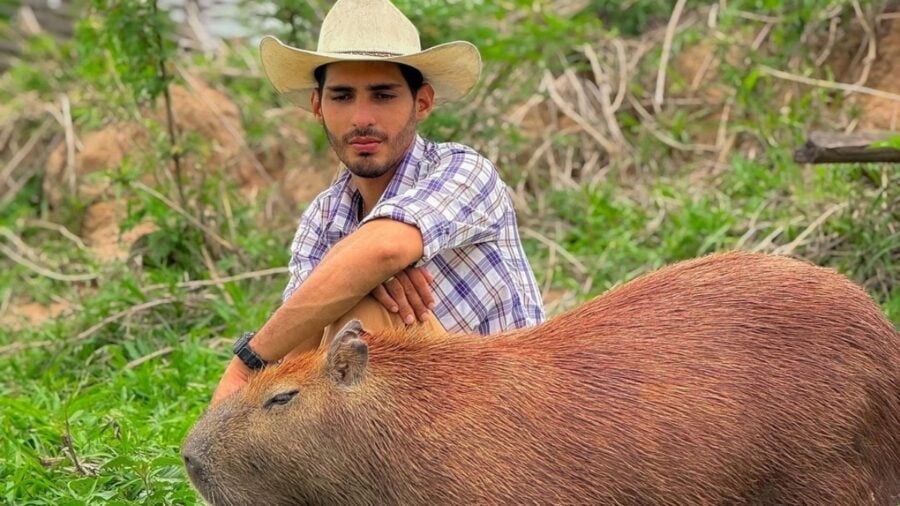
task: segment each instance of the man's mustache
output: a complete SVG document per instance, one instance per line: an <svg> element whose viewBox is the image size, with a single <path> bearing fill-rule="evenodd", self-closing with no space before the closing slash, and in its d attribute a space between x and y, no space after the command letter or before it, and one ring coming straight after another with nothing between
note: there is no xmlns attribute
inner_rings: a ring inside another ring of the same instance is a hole
<svg viewBox="0 0 900 506"><path fill-rule="evenodd" d="M367 137L374 138L382 142L387 140L388 136L384 133L377 130L373 128L365 128L361 129L355 129L341 138L344 143L349 143L353 138L362 137Z"/></svg>

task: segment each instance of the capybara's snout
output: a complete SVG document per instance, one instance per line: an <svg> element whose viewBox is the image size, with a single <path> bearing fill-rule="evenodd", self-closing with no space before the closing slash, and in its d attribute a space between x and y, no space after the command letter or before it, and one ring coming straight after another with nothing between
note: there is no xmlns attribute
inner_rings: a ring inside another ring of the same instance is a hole
<svg viewBox="0 0 900 506"><path fill-rule="evenodd" d="M184 449L182 452L182 457L185 468L191 481L195 483L201 482L205 480L205 464L199 454L189 449Z"/></svg>
<svg viewBox="0 0 900 506"><path fill-rule="evenodd" d="M207 479L207 474L208 464L206 456L209 453L203 448L202 437L198 436L195 431L188 435L182 447L181 451L183 464L190 479L196 486L200 487Z"/></svg>

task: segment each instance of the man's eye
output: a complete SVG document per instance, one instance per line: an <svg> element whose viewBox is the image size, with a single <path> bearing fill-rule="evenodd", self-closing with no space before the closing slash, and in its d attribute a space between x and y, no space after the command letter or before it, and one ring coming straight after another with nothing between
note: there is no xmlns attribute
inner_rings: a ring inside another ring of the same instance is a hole
<svg viewBox="0 0 900 506"><path fill-rule="evenodd" d="M350 99L350 95L346 94L341 94L343 95L335 95L331 97L331 100L336 101L346 101Z"/></svg>
<svg viewBox="0 0 900 506"><path fill-rule="evenodd" d="M389 100L395 98L395 95L384 93L380 93L375 95L375 98L379 100Z"/></svg>

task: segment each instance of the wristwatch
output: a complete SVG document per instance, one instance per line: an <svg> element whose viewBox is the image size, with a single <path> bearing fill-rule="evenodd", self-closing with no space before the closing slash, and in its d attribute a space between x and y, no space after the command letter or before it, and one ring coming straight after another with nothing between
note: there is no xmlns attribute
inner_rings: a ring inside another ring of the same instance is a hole
<svg viewBox="0 0 900 506"><path fill-rule="evenodd" d="M249 342L254 336L256 332L244 332L235 343L233 349L234 354L252 371L256 371L263 368L269 364L264 360L250 347Z"/></svg>

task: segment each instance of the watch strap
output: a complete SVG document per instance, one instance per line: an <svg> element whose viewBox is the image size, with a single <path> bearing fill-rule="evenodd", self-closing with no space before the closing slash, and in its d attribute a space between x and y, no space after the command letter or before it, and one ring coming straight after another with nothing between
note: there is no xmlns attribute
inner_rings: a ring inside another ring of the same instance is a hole
<svg viewBox="0 0 900 506"><path fill-rule="evenodd" d="M233 351L236 356L251 370L255 371L263 368L268 364L250 347L249 342L255 334L255 332L244 332L235 344Z"/></svg>

